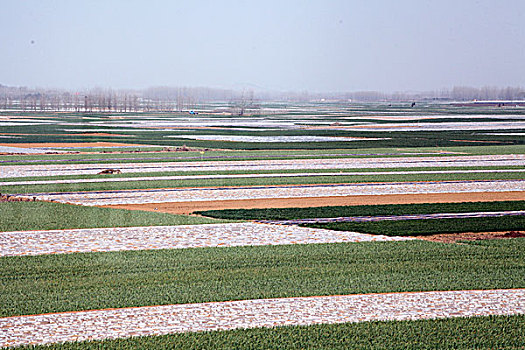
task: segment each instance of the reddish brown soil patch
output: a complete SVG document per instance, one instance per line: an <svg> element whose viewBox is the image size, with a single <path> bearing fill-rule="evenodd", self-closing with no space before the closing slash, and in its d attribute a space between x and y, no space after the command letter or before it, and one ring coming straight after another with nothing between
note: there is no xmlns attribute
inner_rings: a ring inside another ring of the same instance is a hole
<svg viewBox="0 0 525 350"><path fill-rule="evenodd" d="M108 174L120 174L123 172L119 169L106 169L98 173L99 175Z"/></svg>
<svg viewBox="0 0 525 350"><path fill-rule="evenodd" d="M1 195L0 193L0 202L27 202L36 201L36 197L30 198L25 198L17 197L9 195Z"/></svg>
<svg viewBox="0 0 525 350"><path fill-rule="evenodd" d="M331 206L356 205L391 204L429 203L466 202L482 202L516 200L525 200L525 192L492 192L490 193L456 193L434 194L380 195L372 195L337 197L286 198L268 199L236 200L185 202L158 203L148 204L110 205L109 207L122 209L152 211L176 214L189 214L195 211L210 210L233 209L268 208L310 207Z"/></svg>
<svg viewBox="0 0 525 350"><path fill-rule="evenodd" d="M460 241L490 240L491 239L505 239L512 238L525 237L525 233L518 231L512 231L508 232L471 232L461 233L439 234L424 236L416 236L416 238L429 241L445 243L454 243Z"/></svg>
<svg viewBox="0 0 525 350"><path fill-rule="evenodd" d="M514 238L525 237L525 233L518 231L510 231L503 236L506 238Z"/></svg>

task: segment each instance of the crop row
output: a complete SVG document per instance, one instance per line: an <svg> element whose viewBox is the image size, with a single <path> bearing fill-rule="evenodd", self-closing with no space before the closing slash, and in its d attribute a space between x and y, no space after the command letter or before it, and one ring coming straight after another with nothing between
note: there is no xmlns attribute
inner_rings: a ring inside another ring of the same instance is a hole
<svg viewBox="0 0 525 350"><path fill-rule="evenodd" d="M265 159L274 157L278 158L299 157L326 157L347 156L351 157L368 156L398 156L423 155L431 155L448 154L447 150L441 150L437 151L433 148L417 149L406 148L393 150L388 148L372 148L356 150L348 149L320 150L290 150L238 151L227 151L209 150L203 155L198 151L192 151L169 153L149 152L150 147L144 147L140 153L105 153L83 154L64 154L26 155L4 155L0 156L0 164L18 161L23 162L47 161L52 162L96 161L101 160L126 160L130 158L138 160L159 159L159 161L166 159L179 160L206 159L251 159L258 158ZM489 149L498 153L502 150L510 150L505 153L519 153L515 152L523 147L519 146L508 146L506 147L495 147L489 148L483 147L483 154L486 154ZM120 149L97 149L100 151L116 151ZM480 147L473 147L472 151L480 150ZM451 153L460 152L457 148L451 151ZM155 147L160 151L163 147ZM463 147L460 151L467 151ZM96 149L90 149L90 151L96 151ZM132 147L130 151L135 150Z"/></svg>
<svg viewBox="0 0 525 350"><path fill-rule="evenodd" d="M362 223L363 222L398 221L413 220L429 220L469 218L483 218L509 216L521 216L525 215L525 211L496 211L494 212L478 212L456 213L442 213L428 214L406 215L378 216L363 216L328 218L320 218L298 219L287 220L269 221L268 220L258 221L260 223L270 224L289 225L294 226L304 224L316 224L352 222Z"/></svg>
<svg viewBox="0 0 525 350"><path fill-rule="evenodd" d="M300 226L326 229L330 230L355 231L365 233L392 236L413 236L439 234L467 232L486 232L509 231L519 231L525 229L525 216L503 216L501 217L484 217L424 220L381 221L377 222L346 222L303 224Z"/></svg>
<svg viewBox="0 0 525 350"><path fill-rule="evenodd" d="M223 248L211 248L49 255L29 257L0 257L0 316L5 316L94 309L216 301L302 296L359 294L367 293L477 289L508 289L525 287L525 238L510 240L485 241L460 245L435 243L416 240L401 242L351 243Z"/></svg>
<svg viewBox="0 0 525 350"><path fill-rule="evenodd" d="M59 164L82 163L87 164L91 163L118 162L124 163L137 162L165 162L188 161L239 160L253 160L299 158L338 158L381 157L418 156L444 156L448 153L438 152L415 152L417 151L375 153L369 152L346 150L346 152L338 152L335 150L316 152L313 150L308 152L288 151L251 152L249 151L229 152L207 151L203 154L199 152L188 152L172 154L166 153L143 153L127 154L119 153L85 154L47 155L18 156L20 155L0 156L0 165L43 164L48 164L50 163ZM89 151L94 152L90 148Z"/></svg>
<svg viewBox="0 0 525 350"><path fill-rule="evenodd" d="M379 205L341 206L333 206L302 208L279 208L257 209L235 209L200 211L196 214L217 218L233 220L286 220L316 218L329 218L359 216L413 215L420 214L445 213L481 212L502 211L512 211L525 210L525 201L502 201L500 202L474 202L452 203L431 203L413 204Z"/></svg>
<svg viewBox="0 0 525 350"><path fill-rule="evenodd" d="M216 220L193 216L172 215L163 213L140 211L133 211L116 209L68 205L59 203L41 202L8 202L0 203L0 232L16 231L39 230L71 229L78 228L124 227L147 226L174 225L201 224L222 222Z"/></svg>
<svg viewBox="0 0 525 350"><path fill-rule="evenodd" d="M337 149L345 148L397 147L468 146L475 140L477 145L493 145L497 142L502 145L519 144L524 144L523 138L514 136L496 135L484 135L495 130L504 130L510 126L520 133L523 129L523 124L518 121L504 125L490 122L478 126L478 123L468 123L464 126L455 129L475 127L478 132L473 134L471 130L444 130L432 131L440 124L436 123L429 123L429 130L414 130L417 126L413 127L408 131L401 131L397 128L393 129L378 129L360 130L356 129L332 130L313 130L307 125L295 125L296 130L290 130L283 125L275 124L260 124L260 120L258 125L251 124L262 132L248 132L242 128L229 128L223 131L227 135L278 136L287 136L356 137L377 138L379 140L342 142L278 142L274 143L252 142L205 141L193 140L174 140L167 137L174 135L175 131L171 129L158 129L154 132L144 132L142 127L132 128L126 128L129 137L90 136L63 131L63 126L48 123L37 125L4 125L2 128L5 133L27 134L9 141L22 143L29 142L91 142L95 141L110 142L120 142L149 145L179 146L184 143L191 147L197 147L223 149ZM121 121L125 124L103 122L98 125L83 125L84 132L103 127L107 127L107 133L127 125L130 121ZM191 131L196 134L219 133L217 129L213 130L200 130ZM294 124L294 121L284 121L283 123ZM151 121L158 127L159 121ZM308 130L300 130L306 126Z"/></svg>

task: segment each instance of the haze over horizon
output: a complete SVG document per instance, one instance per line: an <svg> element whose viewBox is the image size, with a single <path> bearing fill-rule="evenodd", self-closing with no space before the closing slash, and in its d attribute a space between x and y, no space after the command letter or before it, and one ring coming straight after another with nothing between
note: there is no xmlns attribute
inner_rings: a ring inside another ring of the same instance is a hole
<svg viewBox="0 0 525 350"><path fill-rule="evenodd" d="M221 88L256 87L267 90L350 91L362 90L395 91L414 91L437 90L454 86L525 86L525 0L408 1L348 1L342 0L320 1L179 1L38 1L1 0L0 25L0 83L5 85L75 89L95 87L110 88L146 88L152 86L207 86Z"/></svg>

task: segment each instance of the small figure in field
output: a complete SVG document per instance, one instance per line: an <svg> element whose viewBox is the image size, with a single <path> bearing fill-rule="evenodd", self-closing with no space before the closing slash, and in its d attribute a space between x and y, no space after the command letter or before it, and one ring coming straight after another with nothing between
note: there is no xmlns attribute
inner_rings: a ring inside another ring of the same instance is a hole
<svg viewBox="0 0 525 350"><path fill-rule="evenodd" d="M415 107L416 103L414 102L412 102L411 107Z"/></svg>
<svg viewBox="0 0 525 350"><path fill-rule="evenodd" d="M99 175L102 174L120 174L122 173L121 170L117 169L106 169L98 173Z"/></svg>

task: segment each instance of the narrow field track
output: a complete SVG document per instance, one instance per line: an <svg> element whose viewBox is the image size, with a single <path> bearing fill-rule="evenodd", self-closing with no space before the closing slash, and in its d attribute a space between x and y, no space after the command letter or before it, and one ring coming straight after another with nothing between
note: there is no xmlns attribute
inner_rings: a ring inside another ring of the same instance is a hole
<svg viewBox="0 0 525 350"><path fill-rule="evenodd" d="M525 289L520 289L496 290L446 291L351 295L312 297L300 297L276 299L265 299L156 306L116 309L97 310L0 318L0 346L9 346L103 339L110 339L187 332L225 330L229 329L299 325L328 324L382 320L407 320L496 315L513 315L525 313Z"/></svg>

